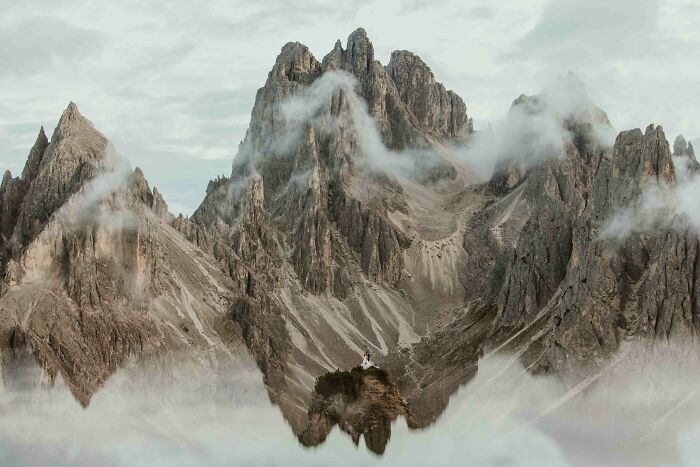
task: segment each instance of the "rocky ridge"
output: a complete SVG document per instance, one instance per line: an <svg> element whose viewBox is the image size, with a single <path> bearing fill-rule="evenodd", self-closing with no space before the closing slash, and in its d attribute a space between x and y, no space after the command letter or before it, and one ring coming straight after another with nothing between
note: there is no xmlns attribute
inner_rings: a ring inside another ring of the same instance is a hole
<svg viewBox="0 0 700 467"><path fill-rule="evenodd" d="M355 437L365 431L363 396L320 392L315 378L339 368L352 368L366 348L397 378L397 387L383 392L394 414L409 414L412 426L425 426L438 418L456 389L476 374L481 356L504 352L516 354L531 372L554 372L572 385L601 369L625 341L691 340L697 331L697 234L681 216L651 229L635 229L632 224L649 189L673 190L680 181L680 163L696 166L692 146L679 137L672 153L661 126L622 131L612 143L606 136L613 129L605 113L591 102L580 82L571 75L536 96L519 96L510 113L533 132L544 118L559 131L543 146L518 146L503 155L491 180L482 182L454 151L454 144L469 144L474 132L463 100L436 81L428 66L412 52L395 51L386 67L379 63L365 31L359 28L320 61L301 43L286 43L257 96L247 134L234 160L231 175L210 181L204 200L191 218L170 216L165 201L140 170L128 171L108 149L108 142L70 105L49 142L42 129L20 177L5 173L0 188L0 245L3 279L0 285L0 348L4 380L26 352L38 359L52 379L61 376L85 404L116 367L181 349L201 362L249 350L258 364L271 397L305 444L321 443L335 421ZM94 179L106 177L112 189L95 194ZM386 444L365 439L380 452Z"/></svg>
<svg viewBox="0 0 700 467"><path fill-rule="evenodd" d="M124 159L118 156L104 136L71 103L63 114L49 143L42 128L20 178L5 177L0 191L2 235L2 289L0 293L0 358L4 383L12 384L12 375L30 355L41 365L49 382L61 379L84 405L116 369L157 355L166 357L183 350L195 361L224 359L233 354L245 354L240 327L225 318L232 297L230 279L222 273L217 262L186 241L169 224L167 205L155 188L151 190L140 168L132 171Z"/></svg>

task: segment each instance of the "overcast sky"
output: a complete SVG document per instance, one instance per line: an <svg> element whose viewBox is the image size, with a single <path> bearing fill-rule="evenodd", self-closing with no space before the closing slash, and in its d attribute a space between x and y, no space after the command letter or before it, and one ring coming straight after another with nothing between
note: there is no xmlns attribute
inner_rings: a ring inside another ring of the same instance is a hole
<svg viewBox="0 0 700 467"><path fill-rule="evenodd" d="M281 47L290 40L305 43L319 60L359 25L366 29L380 61L385 65L393 49L408 49L423 57L440 81L463 97L478 130L502 116L519 93L534 94L551 78L572 70L584 80L594 101L607 112L617 130L662 123L669 139L682 132L689 140L700 136L700 3L696 0L473 0L384 0L326 1L320 0L192 1L0 0L0 168L19 174L40 125L50 134L70 100L116 145L118 152L143 169L149 182L163 192L173 211L191 211L200 203L208 180L219 174L229 174L231 162L248 125L256 89L262 85Z"/></svg>

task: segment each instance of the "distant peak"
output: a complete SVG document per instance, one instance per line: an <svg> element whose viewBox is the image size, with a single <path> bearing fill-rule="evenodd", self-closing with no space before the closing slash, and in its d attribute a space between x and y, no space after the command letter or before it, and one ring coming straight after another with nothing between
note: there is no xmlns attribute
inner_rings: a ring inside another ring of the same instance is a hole
<svg viewBox="0 0 700 467"><path fill-rule="evenodd" d="M694 156L694 150L692 144L688 142L682 134L679 134L675 139L673 145L673 156L687 156L691 154Z"/></svg>
<svg viewBox="0 0 700 467"><path fill-rule="evenodd" d="M84 118L78 109L77 105L71 101L68 106L64 111L60 119L58 124L58 128L61 129L65 128L71 124L76 121L84 119Z"/></svg>
<svg viewBox="0 0 700 467"><path fill-rule="evenodd" d="M35 178L37 174L46 149L49 143L43 127L41 126L34 144L30 152L21 175L21 178L26 181L30 182Z"/></svg>
<svg viewBox="0 0 700 467"><path fill-rule="evenodd" d="M346 50L349 55L349 60L356 75L362 75L369 72L371 65L374 60L374 52L372 44L369 39L366 32L363 28L358 28L349 35Z"/></svg>
<svg viewBox="0 0 700 467"><path fill-rule="evenodd" d="M399 70L405 67L412 69L422 69L428 71L432 76L432 72L427 64L417 55L407 50L396 50L391 53L389 64L387 65L387 69L391 71L395 70Z"/></svg>
<svg viewBox="0 0 700 467"><path fill-rule="evenodd" d="M368 37L365 29L361 27L359 27L351 33L349 37L350 38L362 38L367 39Z"/></svg>
<svg viewBox="0 0 700 467"><path fill-rule="evenodd" d="M47 137L43 126L41 126L36 138L35 143L35 145L40 144L40 145L44 145L48 144L48 139Z"/></svg>
<svg viewBox="0 0 700 467"><path fill-rule="evenodd" d="M311 53L306 45L298 42L288 42L282 48L276 60L275 66L272 69L270 77L275 76L281 76L285 77L290 81L308 81L320 71L320 64Z"/></svg>
<svg viewBox="0 0 700 467"><path fill-rule="evenodd" d="M278 58L296 54L307 51L308 47L300 42L294 41L290 41L285 44L282 48Z"/></svg>
<svg viewBox="0 0 700 467"><path fill-rule="evenodd" d="M354 31L348 36L347 47L348 50L352 50L353 46L364 49L372 49L372 45L364 28L359 28Z"/></svg>
<svg viewBox="0 0 700 467"><path fill-rule="evenodd" d="M80 115L77 105L75 102L71 101L68 106L64 112L64 114L69 113L67 114Z"/></svg>
<svg viewBox="0 0 700 467"><path fill-rule="evenodd" d="M413 53L413 52L406 50L396 50L392 52L390 60L392 59L396 59L403 58L412 59L416 58L420 60L420 57Z"/></svg>

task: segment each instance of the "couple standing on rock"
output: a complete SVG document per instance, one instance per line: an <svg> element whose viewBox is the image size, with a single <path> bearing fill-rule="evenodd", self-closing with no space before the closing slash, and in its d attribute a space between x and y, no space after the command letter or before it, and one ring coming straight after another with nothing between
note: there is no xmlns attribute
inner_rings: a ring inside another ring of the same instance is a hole
<svg viewBox="0 0 700 467"><path fill-rule="evenodd" d="M370 359L370 355L368 351L363 352L363 360L362 358L361 369L366 370L372 367L376 367L376 366Z"/></svg>

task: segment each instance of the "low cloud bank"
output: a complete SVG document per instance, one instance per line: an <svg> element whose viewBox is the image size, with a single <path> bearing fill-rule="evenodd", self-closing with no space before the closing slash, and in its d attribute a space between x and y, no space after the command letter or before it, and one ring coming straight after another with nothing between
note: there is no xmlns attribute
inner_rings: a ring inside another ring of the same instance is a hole
<svg viewBox="0 0 700 467"><path fill-rule="evenodd" d="M223 465L303 466L310 465L414 466L467 464L491 466L512 465L555 466L695 464L698 441L700 351L688 345L675 347L669 344L651 346L638 344L625 346L616 360L596 377L575 388L565 387L555 376L533 376L512 356L495 356L482 358L477 376L454 395L442 417L427 430L410 431L402 418L395 423L385 456L377 457L362 446L356 449L349 437L335 429L325 444L313 449L301 447L276 407L270 404L257 367L248 360L220 367L217 372L179 363L174 365L175 378L158 366L136 370L121 370L111 378L86 409L82 409L65 388L42 389L33 384L39 375L35 370L23 387L7 386L0 389L0 455L8 466L42 463L56 465Z"/></svg>
<svg viewBox="0 0 700 467"><path fill-rule="evenodd" d="M490 177L497 162L511 161L526 169L536 165L549 158L563 157L565 144L571 141L573 137L567 126L571 121L591 122L593 136L604 146L612 146L616 134L604 113L593 104L583 83L573 73L550 81L539 95L529 98L522 95L502 120L496 122L485 131L475 132L468 143L456 145L452 147L462 161L470 165L484 178ZM291 154L298 147L304 127L308 124L321 131L335 128L345 122L325 112L341 90L349 107L349 122L357 133L357 137L361 152L367 157L367 163L371 169L395 175L410 176L419 168L438 163L441 157L431 150L414 150L392 151L385 147L375 121L369 113L365 101L355 90L358 84L351 74L339 71L332 71L326 73L301 93L292 97L281 106L282 114L288 126L288 131L271 145L275 154Z"/></svg>

